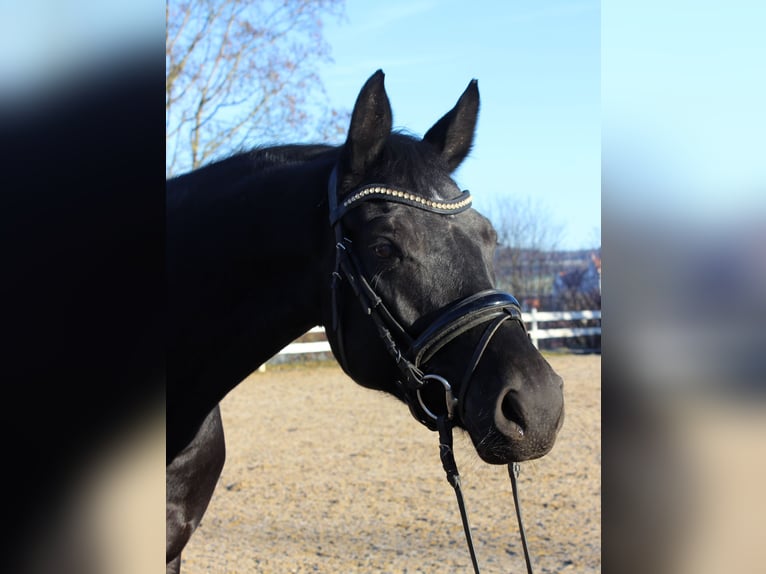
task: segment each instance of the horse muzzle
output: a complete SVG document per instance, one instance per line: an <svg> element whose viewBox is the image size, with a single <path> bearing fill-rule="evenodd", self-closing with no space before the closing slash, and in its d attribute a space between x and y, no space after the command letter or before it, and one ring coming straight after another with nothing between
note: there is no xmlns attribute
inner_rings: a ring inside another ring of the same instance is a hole
<svg viewBox="0 0 766 574"><path fill-rule="evenodd" d="M539 458L551 451L564 420L564 406L561 377L552 373L547 382L531 391L523 392L516 386L510 385L501 390L495 402L494 413L477 421L473 421L468 413L464 423L474 442L478 455L486 462L492 464L505 464ZM466 411L471 412L470 406Z"/></svg>

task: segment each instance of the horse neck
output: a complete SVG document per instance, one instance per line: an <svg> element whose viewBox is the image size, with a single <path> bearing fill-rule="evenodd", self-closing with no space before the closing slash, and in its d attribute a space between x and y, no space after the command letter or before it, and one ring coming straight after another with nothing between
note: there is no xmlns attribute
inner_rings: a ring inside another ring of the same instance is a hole
<svg viewBox="0 0 766 574"><path fill-rule="evenodd" d="M276 166L254 176L243 170L228 182L219 171L214 178L191 179L187 176L168 183L168 294L169 320L168 409L196 410L190 420L197 420L215 406L227 392L288 343L321 321L322 281L329 281L324 266L333 246L327 215L326 192L328 175L335 160L331 157L283 167Z"/></svg>

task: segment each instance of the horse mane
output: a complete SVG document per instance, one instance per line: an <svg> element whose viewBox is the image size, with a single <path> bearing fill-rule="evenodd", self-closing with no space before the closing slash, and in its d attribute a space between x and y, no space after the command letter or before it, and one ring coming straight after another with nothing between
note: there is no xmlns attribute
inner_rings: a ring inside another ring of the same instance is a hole
<svg viewBox="0 0 766 574"><path fill-rule="evenodd" d="M328 155L330 151L338 151L337 147L321 144L289 144L267 147L259 147L240 154L250 165L253 170L265 170L277 167L285 167L304 163Z"/></svg>
<svg viewBox="0 0 766 574"><path fill-rule="evenodd" d="M172 194L174 188L193 182L195 186L207 182L219 186L228 181L235 181L241 178L259 178L277 169L295 167L316 161L336 161L341 147L322 144L285 144L250 149L236 153L228 157L168 180L168 189ZM403 130L391 132L382 151L377 172L373 169L371 173L381 183L397 185L435 198L448 199L440 196L439 190L454 188L446 163L437 150L417 137ZM389 181L392 173L397 177L397 181Z"/></svg>
<svg viewBox="0 0 766 574"><path fill-rule="evenodd" d="M292 166L307 162L332 152L337 152L338 148L333 146L318 144L288 144L265 147L257 147L250 150L237 152L227 157L200 167L192 171L172 178L167 181L171 184L180 183L184 180L197 180L224 181L236 176L249 176L259 174L274 168Z"/></svg>

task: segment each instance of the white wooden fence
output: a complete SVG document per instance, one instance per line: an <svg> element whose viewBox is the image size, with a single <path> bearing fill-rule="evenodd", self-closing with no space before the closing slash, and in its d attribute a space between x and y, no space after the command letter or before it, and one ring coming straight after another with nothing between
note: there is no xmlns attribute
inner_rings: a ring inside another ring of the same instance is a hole
<svg viewBox="0 0 766 574"><path fill-rule="evenodd" d="M522 317L527 326L533 344L538 347L539 340L554 338L568 338L601 334L601 326L541 329L539 323L590 320L601 320L601 310L543 312L533 309L528 313L523 313ZM331 352L330 343L324 340L312 342L295 342L288 345L279 352L277 356L296 354L305 354ZM307 333L325 333L324 327L314 327ZM264 365L260 370L266 370Z"/></svg>
<svg viewBox="0 0 766 574"><path fill-rule="evenodd" d="M554 322L588 320L601 320L601 310L540 312L533 308L530 313L523 313L522 316L534 345L538 347L539 339L562 338L569 338L582 336L601 335L601 326L562 328L540 329L538 323L547 322Z"/></svg>

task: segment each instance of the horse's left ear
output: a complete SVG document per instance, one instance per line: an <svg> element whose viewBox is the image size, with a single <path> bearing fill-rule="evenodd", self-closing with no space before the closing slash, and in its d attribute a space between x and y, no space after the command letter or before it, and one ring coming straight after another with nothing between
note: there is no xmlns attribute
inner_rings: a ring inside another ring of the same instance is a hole
<svg viewBox="0 0 766 574"><path fill-rule="evenodd" d="M454 171L470 152L473 142L479 107L479 100L478 81L474 79L470 83L453 109L446 114L426 133L423 139L436 147L449 166L450 171Z"/></svg>
<svg viewBox="0 0 766 574"><path fill-rule="evenodd" d="M346 172L346 176L356 180L360 179L366 170L379 156L392 129L392 113L389 101L384 86L384 73L379 70L367 80L360 92L353 110L347 138L342 155L343 166Z"/></svg>

